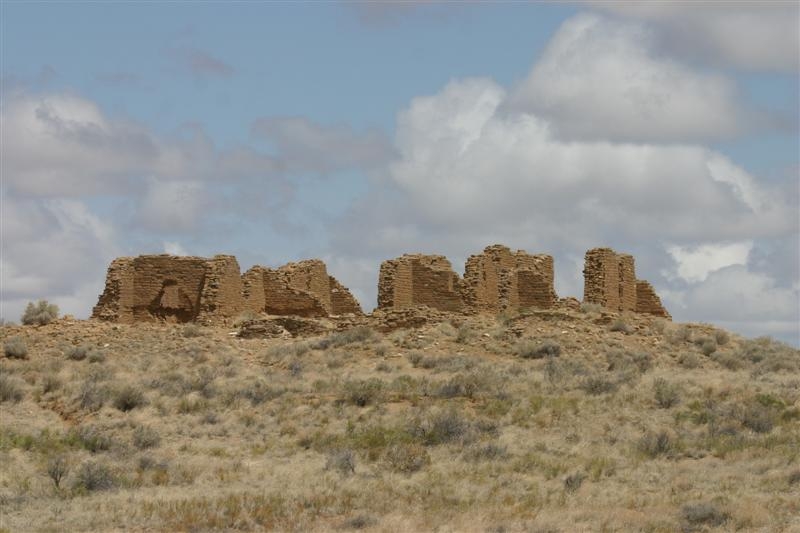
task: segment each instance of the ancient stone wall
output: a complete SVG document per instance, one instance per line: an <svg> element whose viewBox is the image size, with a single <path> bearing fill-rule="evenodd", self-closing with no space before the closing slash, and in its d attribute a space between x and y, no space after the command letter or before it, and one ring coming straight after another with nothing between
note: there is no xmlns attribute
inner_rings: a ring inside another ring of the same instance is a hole
<svg viewBox="0 0 800 533"><path fill-rule="evenodd" d="M595 303L612 310L619 311L621 307L620 288L619 257L611 248L595 248L587 251L585 256L584 279L584 301L588 303Z"/></svg>
<svg viewBox="0 0 800 533"><path fill-rule="evenodd" d="M633 256L625 254L618 255L619 291L620 311L635 311L637 303L636 288L635 264Z"/></svg>
<svg viewBox="0 0 800 533"><path fill-rule="evenodd" d="M555 304L557 297L554 289L553 258L548 255L532 255L521 250L513 252L507 247L500 245L493 245L484 249L483 253L471 256L467 261L465 267L463 296L466 304L472 311L495 312L531 307L547 308Z"/></svg>
<svg viewBox="0 0 800 533"><path fill-rule="evenodd" d="M243 277L243 288L242 292L245 308L254 312L264 312L275 315L294 315L304 317L322 317L331 315L352 314L359 315L363 314L359 305L348 289L327 273L326 265L321 260L308 260L295 263L290 263L277 269L256 266L247 271Z"/></svg>
<svg viewBox="0 0 800 533"><path fill-rule="evenodd" d="M452 269L451 263L443 256L436 255L408 254L395 259L384 261L380 268L378 292L378 308L383 309L398 309L411 306L426 305L432 308L446 311L459 312L465 309L461 293L462 288L460 278Z"/></svg>
<svg viewBox="0 0 800 533"><path fill-rule="evenodd" d="M671 320L671 316L664 307L660 299L649 282L642 280L636 280L636 294L637 298L635 311L639 313L650 314L667 318Z"/></svg>
<svg viewBox="0 0 800 533"><path fill-rule="evenodd" d="M112 262L108 272L105 289L93 311L92 317L120 322L129 322L162 320L170 322L186 322L196 320L215 320L234 315L241 311L241 283L238 264L233 256L217 256L212 259L197 257L179 257L164 254L140 256L135 258L120 258Z"/></svg>

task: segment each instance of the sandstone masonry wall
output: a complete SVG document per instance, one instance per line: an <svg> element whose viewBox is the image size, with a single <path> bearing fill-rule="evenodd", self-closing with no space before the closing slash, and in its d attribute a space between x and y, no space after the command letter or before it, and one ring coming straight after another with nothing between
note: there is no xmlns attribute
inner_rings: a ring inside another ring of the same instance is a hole
<svg viewBox="0 0 800 533"><path fill-rule="evenodd" d="M471 256L467 261L465 267L463 296L466 304L471 310L478 312L498 312L506 310L516 310L526 307L548 308L554 305L557 298L553 285L554 278L552 257L548 255L532 255L520 250L513 252L507 247L500 245L493 245L484 249L483 253Z"/></svg>
<svg viewBox="0 0 800 533"><path fill-rule="evenodd" d="M652 287L648 282L636 279L634 258L630 255L624 254L618 254L609 248L596 248L586 251L584 273L584 302L600 304L609 309L622 312L627 311L650 314L671 318Z"/></svg>
<svg viewBox="0 0 800 533"><path fill-rule="evenodd" d="M426 305L432 308L446 311L459 312L464 310L464 304L461 294L461 279L452 269L451 263L443 256L436 255L408 254L395 259L384 261L380 269L378 292L378 308L383 309L397 309L419 305Z"/></svg>
<svg viewBox="0 0 800 533"><path fill-rule="evenodd" d="M641 313L650 314L667 318L671 320L671 316L664 307L660 299L649 282L642 280L636 280L636 291L637 299L635 311Z"/></svg>

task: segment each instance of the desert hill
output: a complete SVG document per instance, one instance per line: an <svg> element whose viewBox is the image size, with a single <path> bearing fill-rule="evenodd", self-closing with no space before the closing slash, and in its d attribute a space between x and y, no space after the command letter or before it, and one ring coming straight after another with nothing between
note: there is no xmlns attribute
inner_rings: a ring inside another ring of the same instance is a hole
<svg viewBox="0 0 800 533"><path fill-rule="evenodd" d="M2 531L496 531L800 531L800 351L769 339L748 340L704 324L677 324L655 316L560 300L549 308L470 315L420 307L338 317L243 316L234 324L121 323L63 318L42 326L4 326L0 332L6 351L0 365Z"/></svg>

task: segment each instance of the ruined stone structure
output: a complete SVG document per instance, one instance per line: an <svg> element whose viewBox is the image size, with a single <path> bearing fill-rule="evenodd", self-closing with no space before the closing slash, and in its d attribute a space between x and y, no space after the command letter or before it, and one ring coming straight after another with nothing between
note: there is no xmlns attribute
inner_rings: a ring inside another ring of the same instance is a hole
<svg viewBox="0 0 800 533"><path fill-rule="evenodd" d="M457 312L463 311L465 307L461 293L462 285L460 278L452 269L450 261L439 255L407 254L395 259L384 261L380 268L378 291L378 309L398 309L421 305L426 305L437 310Z"/></svg>
<svg viewBox="0 0 800 533"><path fill-rule="evenodd" d="M360 306L351 293L328 273L322 261L312 260L289 264L278 269L255 266L242 275L234 256L218 255L210 259L198 257L179 257L164 254L117 258L110 264L105 289L93 311L92 318L125 323L161 320L172 322L220 322L236 316L244 310L279 315L294 315L306 317L319 317L343 314L361 314Z"/></svg>
<svg viewBox="0 0 800 533"><path fill-rule="evenodd" d="M243 291L244 307L250 311L279 315L294 315L304 317L320 317L332 315L355 314L362 314L360 306L348 289L327 273L326 265L321 260L307 260L296 263L290 263L277 269L256 266L247 271L243 277Z"/></svg>
<svg viewBox="0 0 800 533"><path fill-rule="evenodd" d="M643 280L636 280L636 296L637 300L636 311L640 313L645 313L663 317L671 320L671 316L663 306L661 301L650 283Z"/></svg>
<svg viewBox="0 0 800 533"><path fill-rule="evenodd" d="M141 321L163 320L171 322L214 321L237 315L242 309L241 292L242 284L236 259L232 256L218 255L211 259L196 257L179 257L167 255L146 255L134 258L126 257L115 259L109 267L105 288L91 315L95 318L126 323Z"/></svg>
<svg viewBox="0 0 800 533"><path fill-rule="evenodd" d="M554 289L553 258L548 255L531 255L521 250L513 252L507 247L500 245L493 245L484 249L483 253L471 256L466 262L463 286L464 299L467 306L477 312L497 312L531 307L548 308L555 304L557 297Z"/></svg>
<svg viewBox="0 0 800 533"><path fill-rule="evenodd" d="M584 302L599 304L608 309L622 312L627 311L650 314L666 317L670 317L651 285L645 281L636 279L634 259L631 255L623 254L618 254L609 248L595 248L587 251L585 256L584 279Z"/></svg>

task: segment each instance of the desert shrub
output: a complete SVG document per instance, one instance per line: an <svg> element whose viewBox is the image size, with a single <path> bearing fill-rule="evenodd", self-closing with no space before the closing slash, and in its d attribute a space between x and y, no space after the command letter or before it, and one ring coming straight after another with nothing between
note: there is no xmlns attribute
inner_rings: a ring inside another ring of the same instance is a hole
<svg viewBox="0 0 800 533"><path fill-rule="evenodd" d="M461 344L465 344L476 337L476 333L466 324L463 324L458 327L456 331L455 342Z"/></svg>
<svg viewBox="0 0 800 533"><path fill-rule="evenodd" d="M602 305L595 303L585 302L580 304L580 310L584 313L597 313L601 312L603 308Z"/></svg>
<svg viewBox="0 0 800 533"><path fill-rule="evenodd" d="M657 378L653 383L654 397L658 406L665 409L672 407L678 404L680 400L680 395L678 387L674 384L668 382L662 378Z"/></svg>
<svg viewBox="0 0 800 533"><path fill-rule="evenodd" d="M672 344L676 344L689 341L691 337L691 333L688 327L684 325L679 326L675 325L667 330L666 335L667 341Z"/></svg>
<svg viewBox="0 0 800 533"><path fill-rule="evenodd" d="M234 319L233 326L236 327L240 327L244 324L258 318L258 314L250 310L246 310L241 313Z"/></svg>
<svg viewBox="0 0 800 533"><path fill-rule="evenodd" d="M60 454L48 459L46 466L46 472L54 484L56 489L59 489L61 482L67 474L69 470L69 464L66 456Z"/></svg>
<svg viewBox="0 0 800 533"><path fill-rule="evenodd" d="M713 339L708 339L700 345L702 353L707 356L709 356L717 351L717 342Z"/></svg>
<svg viewBox="0 0 800 533"><path fill-rule="evenodd" d="M796 470L792 472L791 472L788 477L788 483L790 486L793 485L800 484L800 470Z"/></svg>
<svg viewBox="0 0 800 533"><path fill-rule="evenodd" d="M100 491L113 489L116 485L116 480L111 469L104 463L93 461L87 461L80 466L76 474L74 488L79 491L88 491L86 492Z"/></svg>
<svg viewBox="0 0 800 533"><path fill-rule="evenodd" d="M745 407L740 416L742 425L751 430L758 433L768 433L773 429L775 422L775 412L768 407L758 404Z"/></svg>
<svg viewBox="0 0 800 533"><path fill-rule="evenodd" d="M564 488L566 492L576 492L580 487L587 476L584 472L577 472L567 476L564 480Z"/></svg>
<svg viewBox="0 0 800 533"><path fill-rule="evenodd" d="M612 332L621 332L627 335L632 333L636 330L631 326L627 325L622 319L617 319L612 324L609 329Z"/></svg>
<svg viewBox="0 0 800 533"><path fill-rule="evenodd" d="M106 361L106 355L103 351L97 350L91 350L86 358L89 363L100 363Z"/></svg>
<svg viewBox="0 0 800 533"><path fill-rule="evenodd" d="M547 340L540 342L533 342L529 340L524 340L517 343L515 347L515 352L517 356L527 359L540 359L546 357L556 357L560 355L561 351L561 346L556 342L551 340Z"/></svg>
<svg viewBox="0 0 800 533"><path fill-rule="evenodd" d="M652 367L652 356L646 352L630 352L616 349L606 352L606 359L608 363L608 371L628 372L632 371L644 373Z"/></svg>
<svg viewBox="0 0 800 533"><path fill-rule="evenodd" d="M472 461L490 461L506 459L509 455L506 447L493 443L472 446L465 451L463 455L465 459Z"/></svg>
<svg viewBox="0 0 800 533"><path fill-rule="evenodd" d="M93 412L99 410L105 403L108 400L109 392L107 388L98 383L96 379L91 379L84 380L78 395L78 400L81 408Z"/></svg>
<svg viewBox="0 0 800 533"><path fill-rule="evenodd" d="M198 324L190 323L183 327L182 332L181 330L181 335L186 338L194 338L199 337L203 335L203 330Z"/></svg>
<svg viewBox="0 0 800 533"><path fill-rule="evenodd" d="M4 374L0 374L0 403L5 402L12 402L16 403L22 400L24 393L23 384L21 380Z"/></svg>
<svg viewBox="0 0 800 533"><path fill-rule="evenodd" d="M424 356L421 352L413 351L415 352L410 352L407 356L407 358L412 367L417 368L423 360Z"/></svg>
<svg viewBox="0 0 800 533"><path fill-rule="evenodd" d="M141 450L155 447L160 444L160 436L156 430L150 427L144 426L137 426L133 433L132 442L135 447Z"/></svg>
<svg viewBox="0 0 800 533"><path fill-rule="evenodd" d="M29 301L21 318L22 325L44 325L49 323L58 318L59 310L58 306L54 304L51 304L45 300L40 300L35 304Z"/></svg>
<svg viewBox="0 0 800 533"><path fill-rule="evenodd" d="M702 362L700 358L695 354L691 352L687 352L681 354L678 358L678 362L682 367L690 369L695 369L701 366Z"/></svg>
<svg viewBox="0 0 800 533"><path fill-rule="evenodd" d="M364 407L370 404L380 402L384 394L385 383L381 380L376 378L372 378L365 380L354 380L345 382L342 387L342 399L348 403L361 407Z"/></svg>
<svg viewBox="0 0 800 533"><path fill-rule="evenodd" d="M652 432L648 432L643 435L638 442L637 449L644 455L648 457L653 458L663 455L671 454L677 449L677 444L674 438L666 431L663 430L656 433Z"/></svg>
<svg viewBox="0 0 800 533"><path fill-rule="evenodd" d="M374 516L365 514L360 514L345 520L342 524L342 529L348 529L359 530L368 528L376 525L378 521Z"/></svg>
<svg viewBox="0 0 800 533"><path fill-rule="evenodd" d="M720 329L714 331L714 339L719 346L723 346L727 344L730 340L730 336L728 332L724 330L718 330Z"/></svg>
<svg viewBox="0 0 800 533"><path fill-rule="evenodd" d="M398 443L387 447L382 458L384 462L392 471L408 474L418 471L427 466L431 463L431 458L427 451L423 446L413 443Z"/></svg>
<svg viewBox="0 0 800 533"><path fill-rule="evenodd" d="M91 350L91 346L85 344L78 346L72 346L66 350L65 355L68 359L76 361L80 361L85 359Z"/></svg>
<svg viewBox="0 0 800 533"><path fill-rule="evenodd" d="M469 373L460 373L454 376L440 386L436 392L436 395L443 398L463 397L473 399L481 395L489 395L496 389L496 376L488 371L476 371Z"/></svg>
<svg viewBox="0 0 800 533"><path fill-rule="evenodd" d="M590 395L598 395L613 392L617 389L617 384L607 377L600 375L589 375L581 383L580 388Z"/></svg>
<svg viewBox="0 0 800 533"><path fill-rule="evenodd" d="M426 445L435 445L459 441L465 442L470 438L473 428L472 423L455 409L449 409L430 413L412 422L409 428L409 433L416 439Z"/></svg>
<svg viewBox="0 0 800 533"><path fill-rule="evenodd" d="M119 410L125 412L130 411L138 407L146 405L147 401L144 392L139 388L133 385L126 385L116 391L113 401L113 405Z"/></svg>
<svg viewBox="0 0 800 533"><path fill-rule="evenodd" d="M297 359L293 359L288 365L288 369L291 376L296 377L301 376L303 369L303 365L301 361Z"/></svg>
<svg viewBox="0 0 800 533"><path fill-rule="evenodd" d="M279 397L285 393L284 389L270 387L265 381L260 379L258 380L249 382L246 386L237 391L236 395L241 398L248 400L252 406L256 406Z"/></svg>
<svg viewBox="0 0 800 533"><path fill-rule="evenodd" d="M730 517L729 513L719 508L716 504L710 503L698 503L684 505L681 510L681 516L685 522L692 526L705 525L716 527L721 526L727 522Z"/></svg>
<svg viewBox="0 0 800 533"><path fill-rule="evenodd" d="M325 350L332 347L340 347L351 344L375 340L379 337L374 330L367 326L358 326L348 330L337 332L316 341L311 344L312 349Z"/></svg>
<svg viewBox="0 0 800 533"><path fill-rule="evenodd" d="M93 453L109 450L113 444L112 439L100 429L95 426L89 425L85 426L79 426L70 431L69 439L74 441L83 448Z"/></svg>
<svg viewBox="0 0 800 533"><path fill-rule="evenodd" d="M18 359L27 359L28 353L27 345L23 339L19 337L13 337L4 342L4 353L7 358Z"/></svg>
<svg viewBox="0 0 800 533"><path fill-rule="evenodd" d="M335 470L345 477L355 473L356 459L354 451L350 449L338 449L329 453L324 470Z"/></svg>
<svg viewBox="0 0 800 533"><path fill-rule="evenodd" d="M712 354L711 358L714 362L727 369L734 371L739 370L745 367L747 363L746 359L734 354L717 352Z"/></svg>
<svg viewBox="0 0 800 533"><path fill-rule="evenodd" d="M42 377L41 387L42 385L42 392L45 394L55 391L61 388L63 384L57 375L53 374L47 374Z"/></svg>

